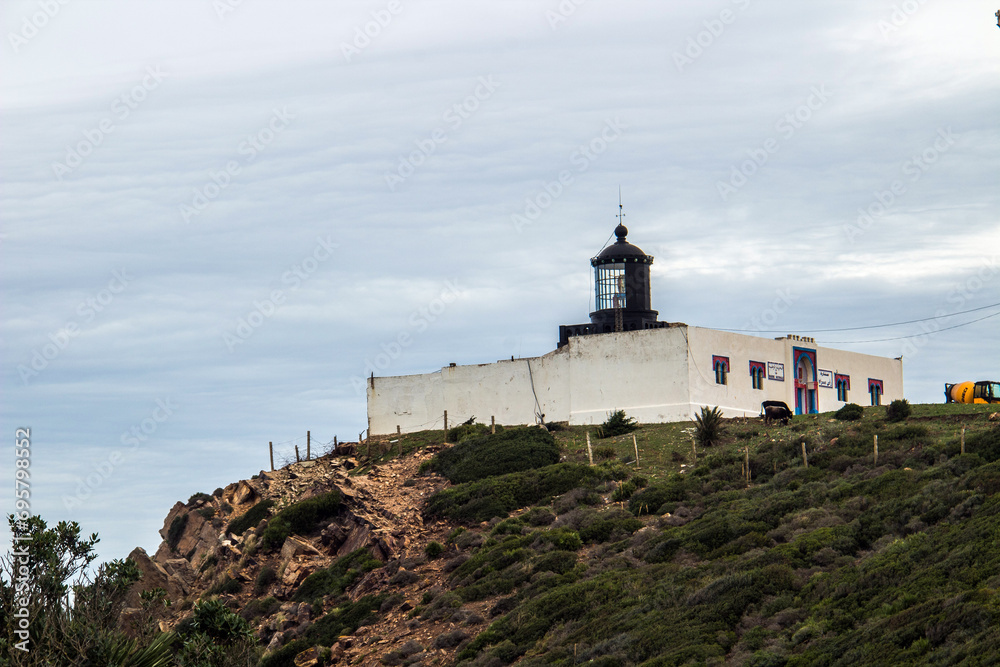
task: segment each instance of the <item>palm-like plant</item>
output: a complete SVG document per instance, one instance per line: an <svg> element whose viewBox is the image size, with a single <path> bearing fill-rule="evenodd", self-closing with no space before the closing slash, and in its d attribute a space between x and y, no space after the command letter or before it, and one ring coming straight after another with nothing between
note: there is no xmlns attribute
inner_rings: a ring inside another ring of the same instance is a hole
<svg viewBox="0 0 1000 667"><path fill-rule="evenodd" d="M696 424L695 435L695 439L699 445L707 447L713 445L718 439L721 433L722 425L722 413L717 406L710 409L706 406L703 406L699 414L695 416L694 420Z"/></svg>

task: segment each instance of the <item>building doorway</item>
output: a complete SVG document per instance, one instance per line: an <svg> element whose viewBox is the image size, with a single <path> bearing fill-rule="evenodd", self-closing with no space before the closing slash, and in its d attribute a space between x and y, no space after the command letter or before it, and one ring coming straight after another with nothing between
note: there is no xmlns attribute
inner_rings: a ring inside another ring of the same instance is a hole
<svg viewBox="0 0 1000 667"><path fill-rule="evenodd" d="M804 350L796 348L795 375L794 383L795 391L795 410L797 415L818 413L815 354L814 350Z"/></svg>

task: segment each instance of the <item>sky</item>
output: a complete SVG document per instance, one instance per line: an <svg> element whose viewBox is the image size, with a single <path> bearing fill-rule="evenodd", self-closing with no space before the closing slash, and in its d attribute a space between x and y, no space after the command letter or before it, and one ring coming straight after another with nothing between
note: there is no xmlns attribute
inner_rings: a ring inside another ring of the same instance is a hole
<svg viewBox="0 0 1000 667"><path fill-rule="evenodd" d="M5 514L14 509L16 428L30 428L30 510L49 521L72 520L101 536L100 558L122 558L137 545L154 552L165 515L173 504L267 469L269 440L280 463L311 435L314 446L356 438L366 425L363 377L432 372L443 366L545 354L555 348L559 325L586 322L593 303L590 262L616 227L620 190L630 241L652 256L652 301L662 320L769 336L799 332L829 346L904 359L905 396L913 403L942 402L944 382L999 378L1000 276L1000 38L995 3L904 0L867 2L511 0L328 2L241 0L27 0L0 5L0 242L2 430L11 448L0 460Z"/></svg>

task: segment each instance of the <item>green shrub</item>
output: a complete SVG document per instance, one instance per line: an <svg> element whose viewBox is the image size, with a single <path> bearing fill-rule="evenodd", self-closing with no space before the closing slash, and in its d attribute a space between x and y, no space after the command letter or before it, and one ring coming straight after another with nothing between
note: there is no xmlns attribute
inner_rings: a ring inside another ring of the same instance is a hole
<svg viewBox="0 0 1000 667"><path fill-rule="evenodd" d="M701 446L706 447L711 446L717 442L721 433L722 425L722 413L717 406L710 409L706 406L702 406L699 414L695 416L695 440Z"/></svg>
<svg viewBox="0 0 1000 667"><path fill-rule="evenodd" d="M624 410L618 410L609 414L605 422L598 426L595 433L596 437L600 439L622 435L638 428L638 422L633 418L628 417Z"/></svg>
<svg viewBox="0 0 1000 667"><path fill-rule="evenodd" d="M190 516L186 512L175 517L172 521L168 529L166 541L171 549L176 549L178 543L187 525Z"/></svg>
<svg viewBox="0 0 1000 667"><path fill-rule="evenodd" d="M443 545L436 541L431 541L426 545L424 550L426 555L429 559L435 559L443 553L445 549Z"/></svg>
<svg viewBox="0 0 1000 667"><path fill-rule="evenodd" d="M271 519L261 536L261 546L267 550L274 550L280 548L291 533L307 534L317 527L318 522L335 514L340 505L340 492L335 490L291 505L279 512Z"/></svg>
<svg viewBox="0 0 1000 667"><path fill-rule="evenodd" d="M462 522L476 522L487 521L493 517L506 516L515 509L536 504L543 499L562 494L578 487L595 484L605 478L606 473L598 468L579 464L561 463L534 470L503 475L457 485L434 494L428 500L425 506L425 513L429 516L439 516Z"/></svg>
<svg viewBox="0 0 1000 667"><path fill-rule="evenodd" d="M538 540L552 545L555 549L565 551L575 551L581 548L583 543L579 533L568 528L557 528L548 530L539 535Z"/></svg>
<svg viewBox="0 0 1000 667"><path fill-rule="evenodd" d="M215 515L216 511L214 507L205 507L196 511L200 516L206 520L211 520Z"/></svg>
<svg viewBox="0 0 1000 667"><path fill-rule="evenodd" d="M209 568L216 565L219 562L217 557L214 553L206 556L203 560L199 568L199 572L203 572Z"/></svg>
<svg viewBox="0 0 1000 667"><path fill-rule="evenodd" d="M205 595L210 596L225 594L238 594L242 589L242 584L238 581L226 575L219 580L206 590Z"/></svg>
<svg viewBox="0 0 1000 667"><path fill-rule="evenodd" d="M612 493L612 500L615 502L620 502L628 500L640 489L647 485L647 480L643 477L637 476L621 483L617 489Z"/></svg>
<svg viewBox="0 0 1000 667"><path fill-rule="evenodd" d="M610 445L602 446L593 447L592 451L594 459L599 461L606 460L610 460L616 458L616 452L614 447Z"/></svg>
<svg viewBox="0 0 1000 667"><path fill-rule="evenodd" d="M620 509L612 509L600 514L592 521L588 522L580 528L579 535L584 542L593 543L603 543L615 538L624 539L642 527L643 523L627 511Z"/></svg>
<svg viewBox="0 0 1000 667"><path fill-rule="evenodd" d="M909 403L906 399L896 399L890 403L886 410L886 419L890 422L898 422L903 421L911 415L911 407Z"/></svg>
<svg viewBox="0 0 1000 667"><path fill-rule="evenodd" d="M227 527L226 531L236 535L241 535L248 529L255 526L268 515L270 508L274 506L275 501L268 499L259 502L252 507L239 517L232 520Z"/></svg>
<svg viewBox="0 0 1000 667"><path fill-rule="evenodd" d="M844 421L855 421L861 419L864 413L864 409L860 405L853 403L847 403L838 410L834 415L837 420Z"/></svg>
<svg viewBox="0 0 1000 667"><path fill-rule="evenodd" d="M306 578L292 596L293 601L309 601L329 595L340 595L359 578L366 573L381 566L381 562L376 559L365 549L358 549L340 558L326 568L315 571Z"/></svg>
<svg viewBox="0 0 1000 667"><path fill-rule="evenodd" d="M553 437L543 429L532 427L522 427L499 432L495 435L486 435L466 438L450 449L438 453L431 462L430 469L446 477L454 484L474 481L490 477L543 467L559 462L559 448Z"/></svg>
<svg viewBox="0 0 1000 667"><path fill-rule="evenodd" d="M977 454L982 457L984 461L989 462L1000 460L1000 427L995 426L989 430L977 433L967 438L966 447L966 452Z"/></svg>
<svg viewBox="0 0 1000 667"><path fill-rule="evenodd" d="M197 492L190 496L187 502L187 505L190 505L199 500L204 500L206 501L211 500L212 496L208 494L201 492Z"/></svg>
<svg viewBox="0 0 1000 667"><path fill-rule="evenodd" d="M485 424L475 423L475 416L469 422L459 425L448 430L446 437L446 442L457 443L469 437L481 437L491 434L491 428ZM498 433L504 430L502 426L496 424L495 428Z"/></svg>
<svg viewBox="0 0 1000 667"><path fill-rule="evenodd" d="M628 510L637 516L648 514L661 514L660 510L666 503L683 501L687 498L694 483L691 479L680 475L674 475L666 481L649 487L632 495L629 499Z"/></svg>
<svg viewBox="0 0 1000 667"><path fill-rule="evenodd" d="M240 613L240 616L251 622L259 618L266 617L270 615L279 609L281 604L274 596L268 596L263 598L252 598Z"/></svg>
<svg viewBox="0 0 1000 667"><path fill-rule="evenodd" d="M255 594L259 596L263 594L267 590L269 586L277 580L277 571L270 565L264 565L258 574L255 581Z"/></svg>

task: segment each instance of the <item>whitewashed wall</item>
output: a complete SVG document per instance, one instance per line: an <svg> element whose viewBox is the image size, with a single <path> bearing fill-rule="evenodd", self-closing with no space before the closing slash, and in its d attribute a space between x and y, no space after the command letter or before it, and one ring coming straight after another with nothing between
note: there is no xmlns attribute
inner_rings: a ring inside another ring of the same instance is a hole
<svg viewBox="0 0 1000 667"><path fill-rule="evenodd" d="M869 406L868 378L882 379L884 387L883 405L903 397L902 361L818 346L812 343L785 338L777 340L700 328L690 327L688 331L690 362L690 382L692 401L696 406L719 406L727 417L759 414L761 401L770 400L785 401L794 412L795 406L793 352L794 347L816 350L817 369L850 375L851 387L847 402ZM764 362L778 362L784 365L784 382L765 379L763 389L754 391L749 373L750 360ZM836 388L818 387L817 392L818 412L838 410L845 402L837 401ZM712 361L713 355L729 356L731 372L726 385L716 384Z"/></svg>
<svg viewBox="0 0 1000 667"><path fill-rule="evenodd" d="M884 380L883 404L903 396L902 361L836 350L789 339L775 340L693 327L681 327L596 335L571 338L567 346L540 357L487 364L447 367L430 374L378 378L368 382L369 431L374 435L394 433L398 425L403 432L443 428L443 411L448 410L449 425L458 424L474 416L479 423L489 423L491 416L504 425L536 423L536 412L544 415L544 421L567 421L572 424L595 424L603 422L611 411L621 409L644 424L689 420L702 406L719 406L726 416L758 415L762 400L783 400L794 410L793 347L816 349L818 369L850 374L852 386L848 401L868 406L867 378ZM753 390L749 372L749 360L784 363L784 382L765 380L763 390ZM726 385L715 384L712 355L729 356L731 371ZM819 411L836 410L844 404L836 400L836 388L818 388Z"/></svg>

